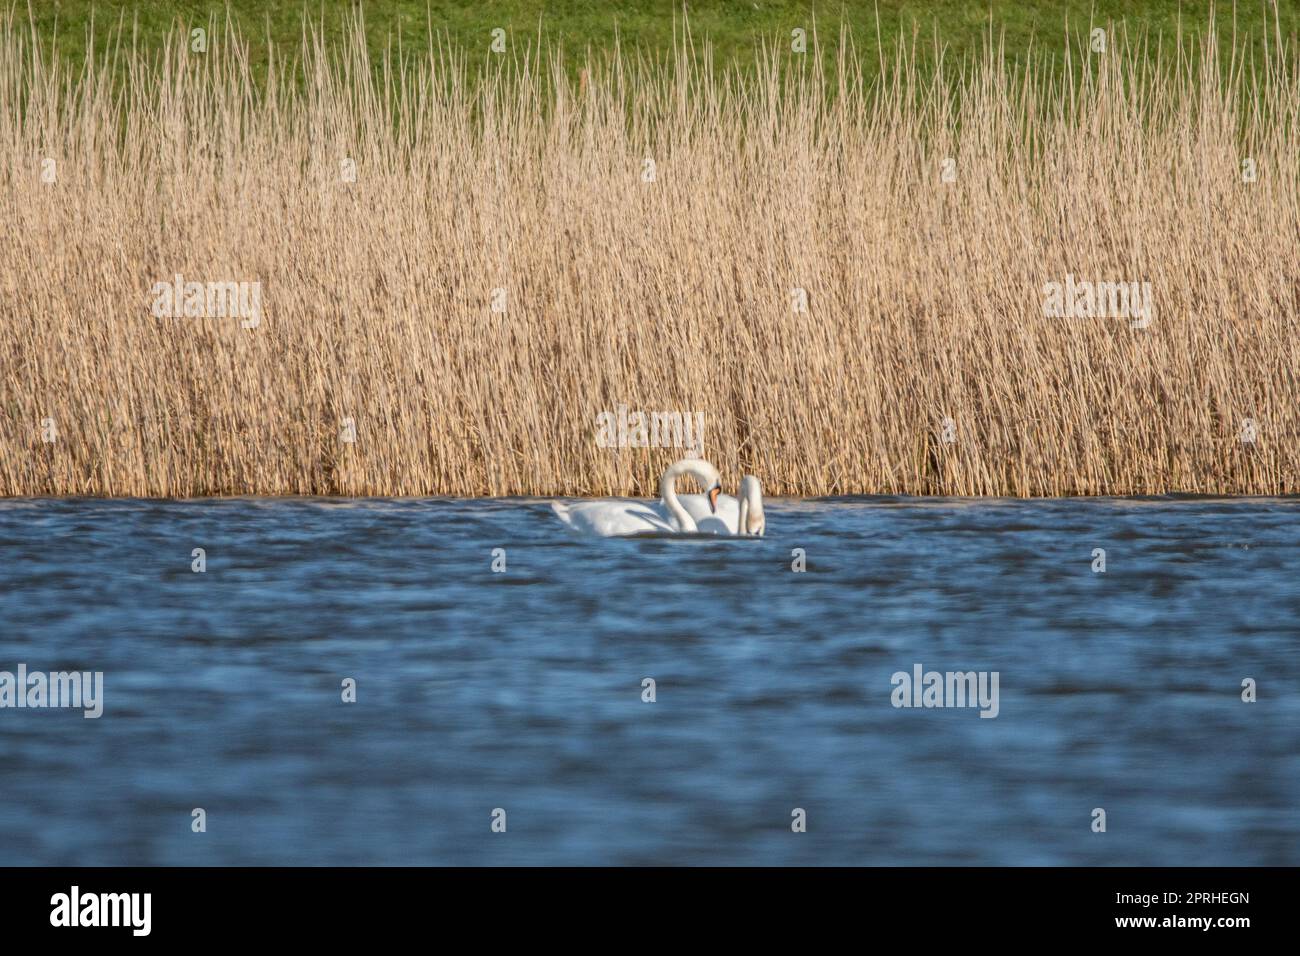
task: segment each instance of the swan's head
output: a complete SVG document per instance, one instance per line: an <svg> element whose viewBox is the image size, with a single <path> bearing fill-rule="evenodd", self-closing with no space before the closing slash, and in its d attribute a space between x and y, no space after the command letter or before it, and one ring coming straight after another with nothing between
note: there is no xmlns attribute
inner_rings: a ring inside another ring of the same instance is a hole
<svg viewBox="0 0 1300 956"><path fill-rule="evenodd" d="M666 497L678 475L689 475L696 479L704 490L712 513L716 513L718 498L722 490L720 474L712 464L702 459L683 459L668 468L661 481L661 494Z"/></svg>
<svg viewBox="0 0 1300 956"><path fill-rule="evenodd" d="M718 498L722 491L721 476L715 467L709 462L702 459L686 459L685 461L688 465L687 471L695 477L706 490L705 492L710 508L711 513L716 513Z"/></svg>

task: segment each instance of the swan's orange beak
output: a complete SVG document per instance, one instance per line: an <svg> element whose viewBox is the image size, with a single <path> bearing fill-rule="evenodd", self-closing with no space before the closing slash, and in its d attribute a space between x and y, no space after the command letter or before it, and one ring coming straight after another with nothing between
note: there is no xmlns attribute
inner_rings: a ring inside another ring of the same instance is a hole
<svg viewBox="0 0 1300 956"><path fill-rule="evenodd" d="M721 491L720 485L716 485L708 491L708 496L711 512L716 514L716 503Z"/></svg>

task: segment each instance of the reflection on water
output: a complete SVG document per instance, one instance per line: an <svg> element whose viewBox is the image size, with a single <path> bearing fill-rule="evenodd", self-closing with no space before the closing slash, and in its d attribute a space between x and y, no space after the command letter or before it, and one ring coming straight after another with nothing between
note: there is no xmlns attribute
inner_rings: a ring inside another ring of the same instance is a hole
<svg viewBox="0 0 1300 956"><path fill-rule="evenodd" d="M104 717L95 721L69 710L0 710L0 864L473 863L1300 864L1299 751L1300 502L1268 500L931 501L868 499L770 503L764 541L597 540L572 536L540 501L331 501L238 499L194 502L13 501L0 504L0 669L104 671ZM890 675L916 666L1000 673L1000 715L982 720L975 709L894 709ZM190 833L194 807L207 810L208 833ZM206 548L207 573L191 572L192 548ZM357 680L357 703L340 702L343 678ZM790 832L793 808L807 810L807 833ZM507 810L507 833L490 832L493 808ZM1258 703L1241 702L1241 681L1258 681ZM1107 811L1107 833L1090 831L1095 807ZM506 572L492 573L492 548L505 548ZM1094 548L1106 549L1106 573L1092 572ZM805 549L807 571L791 571L794 548ZM641 701L645 677L655 680L656 702Z"/></svg>

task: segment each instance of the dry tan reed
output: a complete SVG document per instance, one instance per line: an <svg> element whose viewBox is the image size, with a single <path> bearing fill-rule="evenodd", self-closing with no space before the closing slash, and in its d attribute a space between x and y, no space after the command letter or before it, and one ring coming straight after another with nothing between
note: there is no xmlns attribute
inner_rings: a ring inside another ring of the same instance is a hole
<svg viewBox="0 0 1300 956"><path fill-rule="evenodd" d="M0 31L0 371L0 494L189 496L216 494L649 494L676 449L601 447L596 416L619 407L704 413L704 452L732 482L753 471L771 494L905 493L971 495L1296 492L1300 487L1297 312L1300 308L1300 82L1289 44L1268 37L1263 56L1216 56L1214 37L1129 39L1112 29L1107 53L1008 68L991 40L984 58L923 75L909 47L884 52L883 81L866 82L848 37L802 56L773 48L755 65L714 73L687 43L659 61L614 50L592 58L575 80L547 49L508 54L477 76L445 46L369 60L360 30L334 49L307 28L302 49L273 54L269 72L253 75L244 39L215 22L207 53L192 53L182 32L156 51L121 42L117 58L71 73L12 16ZM1067 278L1152 283L1155 313L1145 330L1124 319L1044 316L1044 285ZM153 286L179 274L187 281L260 281L261 320L155 317ZM795 311L794 288L807 290L808 311ZM493 289L505 289L505 313L493 312Z"/></svg>

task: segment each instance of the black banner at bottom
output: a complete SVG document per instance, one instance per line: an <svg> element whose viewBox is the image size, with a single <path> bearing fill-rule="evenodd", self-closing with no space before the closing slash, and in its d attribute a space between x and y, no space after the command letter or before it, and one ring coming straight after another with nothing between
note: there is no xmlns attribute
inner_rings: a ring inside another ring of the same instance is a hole
<svg viewBox="0 0 1300 956"><path fill-rule="evenodd" d="M79 943L155 939L171 942L236 942L282 938L330 945L421 932L463 929L495 940L513 930L534 943L561 932L570 941L590 934L612 945L608 930L621 923L632 935L661 933L680 924L727 935L730 939L847 931L864 940L907 934L927 944L949 938L976 941L1107 936L1138 941L1206 939L1220 945L1278 933L1289 920L1280 913L1296 871L1282 868L1056 869L907 868L887 869L248 869L0 869L0 921L7 941L39 936L50 942L62 936Z"/></svg>

